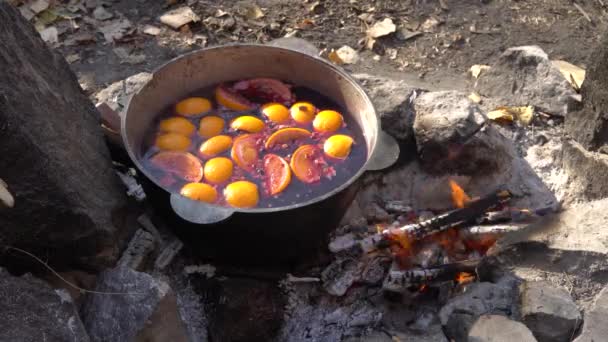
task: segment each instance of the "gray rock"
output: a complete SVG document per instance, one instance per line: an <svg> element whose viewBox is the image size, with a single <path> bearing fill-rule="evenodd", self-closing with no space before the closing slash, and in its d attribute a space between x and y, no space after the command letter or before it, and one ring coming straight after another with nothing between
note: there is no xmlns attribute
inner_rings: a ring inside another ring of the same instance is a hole
<svg viewBox="0 0 608 342"><path fill-rule="evenodd" d="M0 22L10 24L0 25L0 40L3 46L0 53L0 68L3 72L0 83L0 116L2 131L0 138L0 176L7 184L15 199L14 207L0 214L0 244L17 246L46 258L48 262L56 266L75 265L94 268L100 268L115 261L116 254L113 236L116 230L111 217L113 210L124 204L125 196L113 169L99 124L99 116L93 105L83 92L69 66L59 54L49 50L36 31L15 8L4 2L0 2ZM3 264L12 262L2 254Z"/></svg>
<svg viewBox="0 0 608 342"><path fill-rule="evenodd" d="M352 259L343 259L332 262L322 273L321 276L325 290L330 294L336 296L343 296L358 278L357 272L358 266L356 261Z"/></svg>
<svg viewBox="0 0 608 342"><path fill-rule="evenodd" d="M100 292L122 293L118 295L109 295L101 293L90 293L86 296L81 313L87 331L91 337L92 341L105 341L128 342L133 340L144 328L146 323L157 310L160 302L168 293L170 289L166 283L160 281L145 273L135 271L127 267L121 266L102 272L99 277L95 291Z"/></svg>
<svg viewBox="0 0 608 342"><path fill-rule="evenodd" d="M542 111L556 115L564 116L576 109L579 104L576 98L576 94L571 85L563 76L557 68L553 66L546 53L539 46L522 46L508 49L501 55L496 63L487 71L481 75L476 84L476 89L479 94L490 98L490 101L497 105L508 106L518 106L533 105Z"/></svg>
<svg viewBox="0 0 608 342"><path fill-rule="evenodd" d="M569 195L576 200L593 200L608 197L608 155L596 152L588 151L580 144L573 140L566 140L563 144L562 165L568 176L568 183Z"/></svg>
<svg viewBox="0 0 608 342"><path fill-rule="evenodd" d="M466 341L470 329L477 320L479 316L487 314L496 314L509 316L516 311L516 298L517 290L515 284L506 281L499 283L491 283L485 282L468 284L461 295L451 298L441 309L439 315L441 323L448 338L458 341Z"/></svg>
<svg viewBox="0 0 608 342"><path fill-rule="evenodd" d="M521 308L522 320L533 333L539 342L566 342L571 340L576 330L582 321L582 317L578 308L569 293L562 289L556 288L545 282L526 282L520 286Z"/></svg>
<svg viewBox="0 0 608 342"><path fill-rule="evenodd" d="M468 338L468 342L505 342L509 341L526 342L535 342L537 341L527 327L522 323L511 320L505 316L497 315L483 315L474 324L469 332Z"/></svg>
<svg viewBox="0 0 608 342"><path fill-rule="evenodd" d="M362 85L371 99L380 118L382 129L395 138L402 141L411 141L413 137L412 127L414 122L415 115L413 110L412 101L423 91L409 85L404 80L398 80L365 74L355 74L354 76Z"/></svg>
<svg viewBox="0 0 608 342"><path fill-rule="evenodd" d="M608 326L607 322L608 314L608 287L605 287L598 295L592 307L585 315L585 319L581 335L574 342L597 342L605 340L608 336Z"/></svg>
<svg viewBox="0 0 608 342"><path fill-rule="evenodd" d="M594 151L608 143L608 97L608 80L605 76L608 71L608 35L604 34L602 39L591 56L589 64L581 90L583 105L583 109L566 117L565 126L567 133L585 148Z"/></svg>
<svg viewBox="0 0 608 342"><path fill-rule="evenodd" d="M111 84L107 87L101 90L94 95L97 102L100 103L105 102L108 106L122 115L126 109L130 97L142 88L148 81L152 79L152 73L143 72L131 76L123 80L118 81Z"/></svg>
<svg viewBox="0 0 608 342"><path fill-rule="evenodd" d="M0 328L1 334L0 341L21 341L25 342L44 341L88 342L89 338L77 313L70 296L65 290L54 290L46 283L28 274L21 277L14 277L0 267Z"/></svg>
<svg viewBox="0 0 608 342"><path fill-rule="evenodd" d="M454 91L441 91L422 94L415 101L416 118L414 124L414 133L421 164L428 172L443 174L450 172L468 175L494 172L509 165L513 158L513 153L509 141L491 126L487 125L487 120L477 105L471 102L464 94Z"/></svg>

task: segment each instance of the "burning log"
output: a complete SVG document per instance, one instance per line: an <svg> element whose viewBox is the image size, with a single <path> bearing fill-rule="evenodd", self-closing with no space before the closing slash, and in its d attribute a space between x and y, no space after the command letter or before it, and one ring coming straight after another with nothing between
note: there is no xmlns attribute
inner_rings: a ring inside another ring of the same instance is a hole
<svg viewBox="0 0 608 342"><path fill-rule="evenodd" d="M413 241L419 241L429 236L446 230L478 218L490 209L509 200L512 195L507 191L498 191L481 198L467 202L463 208L456 209L439 215L427 220L417 223L406 225L402 227L393 229L389 229L377 234L370 236L362 241L362 247L364 251L368 252L377 248L385 248L391 245L392 242L396 241L405 242L402 240Z"/></svg>
<svg viewBox="0 0 608 342"><path fill-rule="evenodd" d="M405 293L420 289L421 286L437 283L456 280L459 275L463 273L470 273L474 274L480 260L469 260L426 268L420 268L405 270L399 270L398 267L391 267L383 283L383 289L390 292Z"/></svg>

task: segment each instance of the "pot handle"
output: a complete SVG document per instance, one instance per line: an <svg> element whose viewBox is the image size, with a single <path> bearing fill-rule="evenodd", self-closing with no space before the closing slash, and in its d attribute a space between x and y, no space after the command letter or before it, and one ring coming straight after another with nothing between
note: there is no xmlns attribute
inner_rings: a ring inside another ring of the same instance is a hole
<svg viewBox="0 0 608 342"><path fill-rule="evenodd" d="M380 129L377 138L376 147L373 154L368 161L366 168L367 171L378 171L392 166L397 160L400 154L400 148L398 142L392 136L381 130Z"/></svg>
<svg viewBox="0 0 608 342"><path fill-rule="evenodd" d="M234 212L234 210L230 208L215 207L211 207L200 202L189 199L179 194L172 193L170 197L170 203L173 210L180 218L195 224L211 224L223 221L230 217Z"/></svg>

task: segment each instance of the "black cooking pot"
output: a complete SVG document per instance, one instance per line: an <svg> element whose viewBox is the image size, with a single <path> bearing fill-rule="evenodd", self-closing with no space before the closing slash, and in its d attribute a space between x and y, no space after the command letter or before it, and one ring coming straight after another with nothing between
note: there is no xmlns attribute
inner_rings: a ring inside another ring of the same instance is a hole
<svg viewBox="0 0 608 342"><path fill-rule="evenodd" d="M132 97L121 123L121 132L126 151L143 176L142 182L147 195L160 215L180 238L203 256L228 258L241 262L279 262L294 261L307 255L325 241L328 233L337 226L354 198L359 186L359 179L365 171L382 169L391 165L398 157L399 149L394 139L382 132L372 103L361 87L343 70L317 57L290 49L274 46L248 44L214 47L193 52L170 61L155 72L152 79L137 93ZM199 89L224 82L257 77L275 78L314 90L327 97L350 113L363 132L368 158L363 167L342 185L330 192L302 203L282 207L246 209L227 208L198 202L164 190L141 164L142 148L145 133L154 122L156 114L171 104Z"/></svg>

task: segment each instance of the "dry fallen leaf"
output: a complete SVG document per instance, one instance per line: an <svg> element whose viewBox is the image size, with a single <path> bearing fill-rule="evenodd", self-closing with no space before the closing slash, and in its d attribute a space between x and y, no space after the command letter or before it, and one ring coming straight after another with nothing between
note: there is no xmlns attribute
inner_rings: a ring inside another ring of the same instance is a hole
<svg viewBox="0 0 608 342"><path fill-rule="evenodd" d="M39 32L40 35L43 41L50 44L59 42L58 41L58 31L56 27L55 26L51 26Z"/></svg>
<svg viewBox="0 0 608 342"><path fill-rule="evenodd" d="M472 92L468 97L471 101L478 104L481 103L482 99L480 95L476 92Z"/></svg>
<svg viewBox="0 0 608 342"><path fill-rule="evenodd" d="M532 121L534 113L534 107L530 106L524 106L520 107L499 107L495 110L488 113L487 116L490 119L499 122L513 122L515 119L525 125L528 125Z"/></svg>
<svg viewBox="0 0 608 342"><path fill-rule="evenodd" d="M98 6L93 12L93 17L98 20L104 21L110 19L114 16L111 12L107 11L103 6Z"/></svg>
<svg viewBox="0 0 608 342"><path fill-rule="evenodd" d="M350 47L345 45L335 51L333 50L329 53L328 58L333 62L338 65L345 64L355 64L359 60L359 56L356 50L355 50Z"/></svg>
<svg viewBox="0 0 608 342"><path fill-rule="evenodd" d="M482 73L490 69L490 66L486 65L473 65L470 69L471 74L473 78L478 79L481 74Z"/></svg>
<svg viewBox="0 0 608 342"><path fill-rule="evenodd" d="M65 58L68 63L71 64L77 61L81 58L79 54L75 53L77 54L71 54L66 56Z"/></svg>
<svg viewBox="0 0 608 342"><path fill-rule="evenodd" d="M433 17L429 17L422 23L421 28L420 26L422 32L426 32L429 33L434 32L441 22L437 19Z"/></svg>
<svg viewBox="0 0 608 342"><path fill-rule="evenodd" d="M582 85L585 78L586 73L585 69L582 68L565 61L561 60L555 60L551 63L559 69L559 70L564 76L572 85L575 90L579 91Z"/></svg>
<svg viewBox="0 0 608 342"><path fill-rule="evenodd" d="M11 208L14 206L14 198L10 192L9 192L7 184L1 179L0 180L0 204L1 204L6 207Z"/></svg>
<svg viewBox="0 0 608 342"><path fill-rule="evenodd" d="M29 5L29 8L36 14L40 13L40 12L44 11L49 8L49 2L46 0L36 0Z"/></svg>
<svg viewBox="0 0 608 342"><path fill-rule="evenodd" d="M132 32L133 28L132 23L127 19L120 19L116 20L109 21L107 25L97 28L103 34L105 39L109 43L120 40Z"/></svg>
<svg viewBox="0 0 608 342"><path fill-rule="evenodd" d="M146 34L154 36L156 36L159 34L160 34L161 29L155 26L149 25L145 25L142 30L143 33Z"/></svg>
<svg viewBox="0 0 608 342"><path fill-rule="evenodd" d="M373 38L377 38L385 36L396 31L396 26L390 18L385 18L384 20L376 22L374 25L367 30L367 36Z"/></svg>
<svg viewBox="0 0 608 342"><path fill-rule="evenodd" d="M196 14L193 11L190 7L185 6L167 12L160 17L160 21L164 24L169 26L175 29L179 29L182 25L188 24L192 22L196 22L200 21L200 17Z"/></svg>

